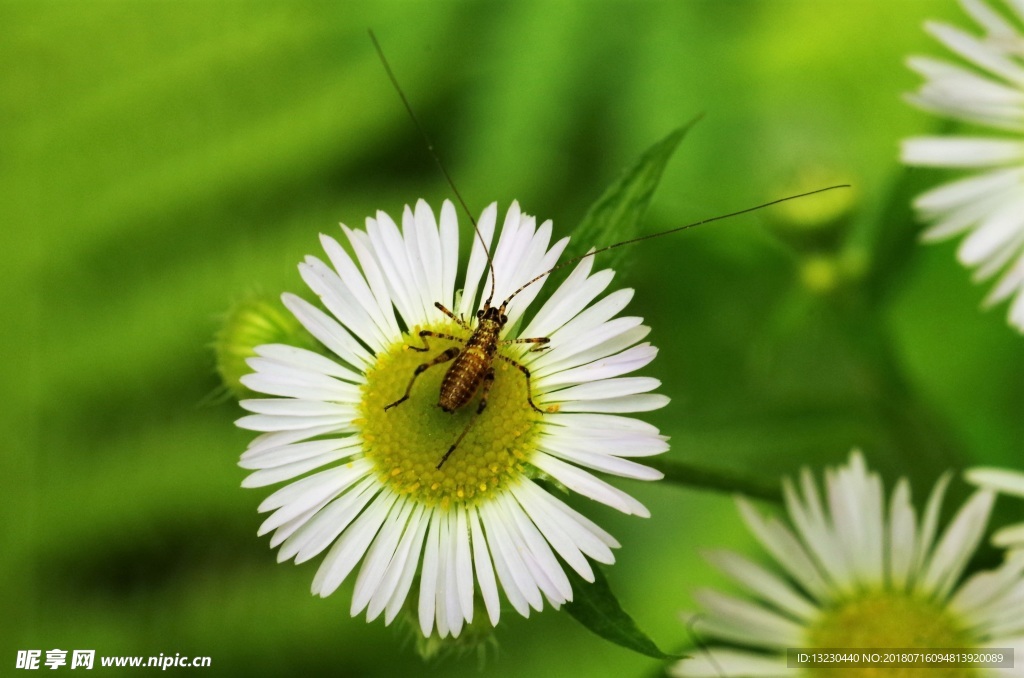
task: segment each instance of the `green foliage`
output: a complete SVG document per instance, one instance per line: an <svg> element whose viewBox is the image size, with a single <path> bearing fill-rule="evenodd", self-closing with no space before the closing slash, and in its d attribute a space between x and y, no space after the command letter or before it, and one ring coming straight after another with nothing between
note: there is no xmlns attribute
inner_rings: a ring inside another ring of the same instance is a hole
<svg viewBox="0 0 1024 678"><path fill-rule="evenodd" d="M574 594L574 599L565 605L566 611L585 627L601 638L643 655L660 660L674 659L680 657L662 652L652 640L640 630L633 619L623 609L613 593L603 572L599 567L594 567L595 582L586 581L573 571L568 571Z"/></svg>
<svg viewBox="0 0 1024 678"><path fill-rule="evenodd" d="M584 255L590 248L601 249L638 237L641 233L641 223L668 162L675 152L681 140L698 120L694 120L676 129L645 151L590 207L582 220L574 230L572 243L565 253L565 258L570 259ZM617 249L602 257L602 266L619 269L624 259L628 258L628 249Z"/></svg>

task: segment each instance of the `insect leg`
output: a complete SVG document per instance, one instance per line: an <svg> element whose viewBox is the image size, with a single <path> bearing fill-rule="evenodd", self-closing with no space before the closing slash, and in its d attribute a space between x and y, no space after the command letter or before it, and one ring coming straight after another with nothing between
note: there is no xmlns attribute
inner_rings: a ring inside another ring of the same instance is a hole
<svg viewBox="0 0 1024 678"><path fill-rule="evenodd" d="M435 302L435 307L458 324L464 329L469 330L471 329L460 316L456 316L454 313L439 302Z"/></svg>
<svg viewBox="0 0 1024 678"><path fill-rule="evenodd" d="M539 407L532 401L531 374L527 367L508 357L498 354L499 358L520 370L524 375L526 380L527 394L527 399L530 406L536 411L543 414L547 412Z"/></svg>
<svg viewBox="0 0 1024 678"><path fill-rule="evenodd" d="M449 334L439 333L428 330L423 330L419 332L419 336L423 343L423 347L419 347L410 345L406 345L406 349L421 352L425 352L430 350L426 337L432 337L464 343L463 339Z"/></svg>
<svg viewBox="0 0 1024 678"><path fill-rule="evenodd" d="M476 411L456 440L446 452L437 466L437 470L440 470L442 466L458 446L469 431L479 415L483 412L487 405L488 394L495 377L493 366L484 375L481 387L481 394L479 403Z"/></svg>
<svg viewBox="0 0 1024 678"><path fill-rule="evenodd" d="M435 365L450 361L460 353L460 349L456 347L452 347L437 356L429 362L420 364L415 370L403 396L396 401L384 407L385 412L391 408L395 407L408 399L412 388L415 381L419 375L431 367Z"/></svg>
<svg viewBox="0 0 1024 678"><path fill-rule="evenodd" d="M522 338L506 340L501 340L500 345L521 344L528 343L537 344L539 345L530 349L530 352L537 352L550 349L552 347L545 345L550 342L550 338L546 337L539 337L535 338Z"/></svg>

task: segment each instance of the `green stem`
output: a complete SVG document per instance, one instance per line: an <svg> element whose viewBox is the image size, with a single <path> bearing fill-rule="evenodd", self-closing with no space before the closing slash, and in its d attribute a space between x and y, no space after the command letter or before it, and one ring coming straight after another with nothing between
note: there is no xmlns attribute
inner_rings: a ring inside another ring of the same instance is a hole
<svg viewBox="0 0 1024 678"><path fill-rule="evenodd" d="M769 484L727 471L711 469L660 457L645 458L645 464L665 473L665 481L698 489L722 492L743 494L753 498L762 499L778 503L782 500L781 487L776 483Z"/></svg>

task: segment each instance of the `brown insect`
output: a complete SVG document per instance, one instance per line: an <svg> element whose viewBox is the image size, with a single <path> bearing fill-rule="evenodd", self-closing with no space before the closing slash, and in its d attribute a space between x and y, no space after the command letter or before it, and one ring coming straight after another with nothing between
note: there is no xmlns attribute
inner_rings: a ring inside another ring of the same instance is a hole
<svg viewBox="0 0 1024 678"><path fill-rule="evenodd" d="M407 401L417 377L432 366L455 360L444 376L441 386L438 405L445 412L452 413L467 404L479 390L480 398L475 414L437 465L438 470L459 445L472 426L475 420L486 408L488 394L495 377L493 362L498 358L519 369L525 377L528 404L536 411L542 414L546 411L538 407L532 399L531 374L527 367L498 351L500 346L530 343L538 344L532 351L545 350L550 339L546 337L502 340L500 335L508 319L506 313L507 305L526 285L497 306L491 306L492 296L488 297L476 315L478 324L475 330L439 302L435 302L435 307L472 334L467 340L452 335L423 330L418 333L424 347L406 346L411 350L425 352L429 350L428 336L463 343L466 348L451 347L434 358L416 368L403 396L385 407L385 411ZM493 291L493 265L491 269Z"/></svg>
<svg viewBox="0 0 1024 678"><path fill-rule="evenodd" d="M416 368L402 397L386 406L386 411L407 401L418 376L435 365L452 362L442 381L437 405L446 412L452 413L469 403L479 391L480 397L476 411L456 440L443 455L436 468L440 469L462 441L486 406L489 392L495 377L494 360L501 360L518 369L525 376L527 401L536 412L543 414L547 411L537 406L532 399L531 374L527 367L499 352L500 347L518 344L537 344L530 351L542 351L550 348L548 337L501 339L501 334L508 320L506 313L507 307L519 293L556 270L608 250L673 233L704 224L728 218L787 201L846 186L833 186L786 197L741 210L613 244L564 261L526 282L496 306L492 305L495 286L495 272L489 249L469 209L437 154L429 138L400 87L372 30L370 36L386 71L411 118L423 137L429 151L470 220L487 257L491 285L489 294L476 314L477 324L474 328L439 302L435 302L435 307L472 335L467 339L428 330L419 331L422 347L407 345L407 349L422 352L429 351L428 337L464 343L464 348L452 347Z"/></svg>

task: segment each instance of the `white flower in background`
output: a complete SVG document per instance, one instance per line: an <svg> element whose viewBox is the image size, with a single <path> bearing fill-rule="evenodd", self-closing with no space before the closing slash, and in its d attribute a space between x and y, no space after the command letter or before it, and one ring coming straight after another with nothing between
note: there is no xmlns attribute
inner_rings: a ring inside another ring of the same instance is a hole
<svg viewBox="0 0 1024 678"><path fill-rule="evenodd" d="M975 270L974 277L977 282L1000 276L985 303L991 305L1010 299L1009 323L1024 332L1024 38L1018 25L1024 20L1024 5L1018 0L1010 0L1012 22L981 0L962 0L961 4L985 33L979 37L942 22L926 22L926 30L967 64L917 56L909 58L909 66L926 78L919 91L907 97L913 104L938 115L997 130L1004 134L915 137L902 142L902 161L911 165L971 170L971 175L942 185L918 197L913 203L922 219L933 224L924 234L925 241L938 241L966 233L957 253L962 264Z"/></svg>
<svg viewBox="0 0 1024 678"><path fill-rule="evenodd" d="M1024 498L1024 472L1005 469L979 467L968 470L965 474L966 479L977 486L1015 497ZM994 534L992 540L993 544L999 547L1024 552L1024 522L1001 529Z"/></svg>
<svg viewBox="0 0 1024 678"><path fill-rule="evenodd" d="M331 595L358 566L350 612L391 622L414 590L423 635L458 636L481 602L492 625L500 619L499 591L521 615L572 600L573 592L559 557L582 577L593 582L590 560L611 564L616 540L537 481L546 480L631 515L649 516L645 506L589 471L651 481L662 474L629 459L665 452L668 445L655 427L623 414L657 409L668 403L655 378L622 376L648 365L658 350L642 340L649 331L638 317L617 317L632 297L632 289L601 296L614 276L610 269L592 273L593 258L585 258L530 319L523 319L546 277L517 294L508 306L504 338L549 337L544 351L535 342L500 345L487 406L440 469L439 462L476 414L480 394L452 414L438 408L440 382L451 362L436 364L417 378L408 401L384 411L403 395L417 367L452 348L462 349L491 286L484 247L475 235L460 297L456 292L460 236L454 207L446 200L437 219L425 201L403 212L402 230L382 211L362 231L343 228L355 258L332 237L320 237L330 265L310 255L299 267L303 278L330 313L288 293L282 299L301 324L329 350L330 357L291 346L266 344L248 364L256 372L241 379L248 389L276 397L241 401L252 414L237 421L239 427L262 432L242 456L240 466L254 470L242 486L258 487L287 482L260 505L259 511L273 511L258 533L274 532L270 546L280 546L279 561L305 562L327 549L311 588L319 596ZM550 245L551 221L539 226L513 202L494 250L495 304L554 265L569 239ZM478 227L489 249L498 211L493 204L483 211ZM543 415L528 405L525 375L501 356L527 366L532 374L532 396ZM450 339L429 338L429 351L406 350L423 345L420 330L454 336ZM434 306L438 302L454 312L455 320Z"/></svg>
<svg viewBox="0 0 1024 678"><path fill-rule="evenodd" d="M907 479L899 480L887 505L880 476L868 471L861 454L854 452L847 466L826 471L824 501L809 470L802 471L798 490L792 482L784 482L785 501L792 528L779 519L765 519L747 500L737 500L744 520L775 563L774 567L759 564L732 552L714 552L709 559L750 595L743 597L707 590L695 596L705 611L692 622L698 634L747 649L712 647L672 666L672 675L700 677L834 675L787 667L786 648L879 648L883 647L960 648L1017 647L1017 673L991 669L996 675L1023 675L1019 657L1024 644L1024 557L1010 559L998 570L973 575L960 584L961 575L981 539L994 498L992 491L979 490L963 505L938 539L940 508L949 476L942 477L932 492L921 520L916 516ZM844 667L840 674L849 678L882 675L877 668Z"/></svg>

